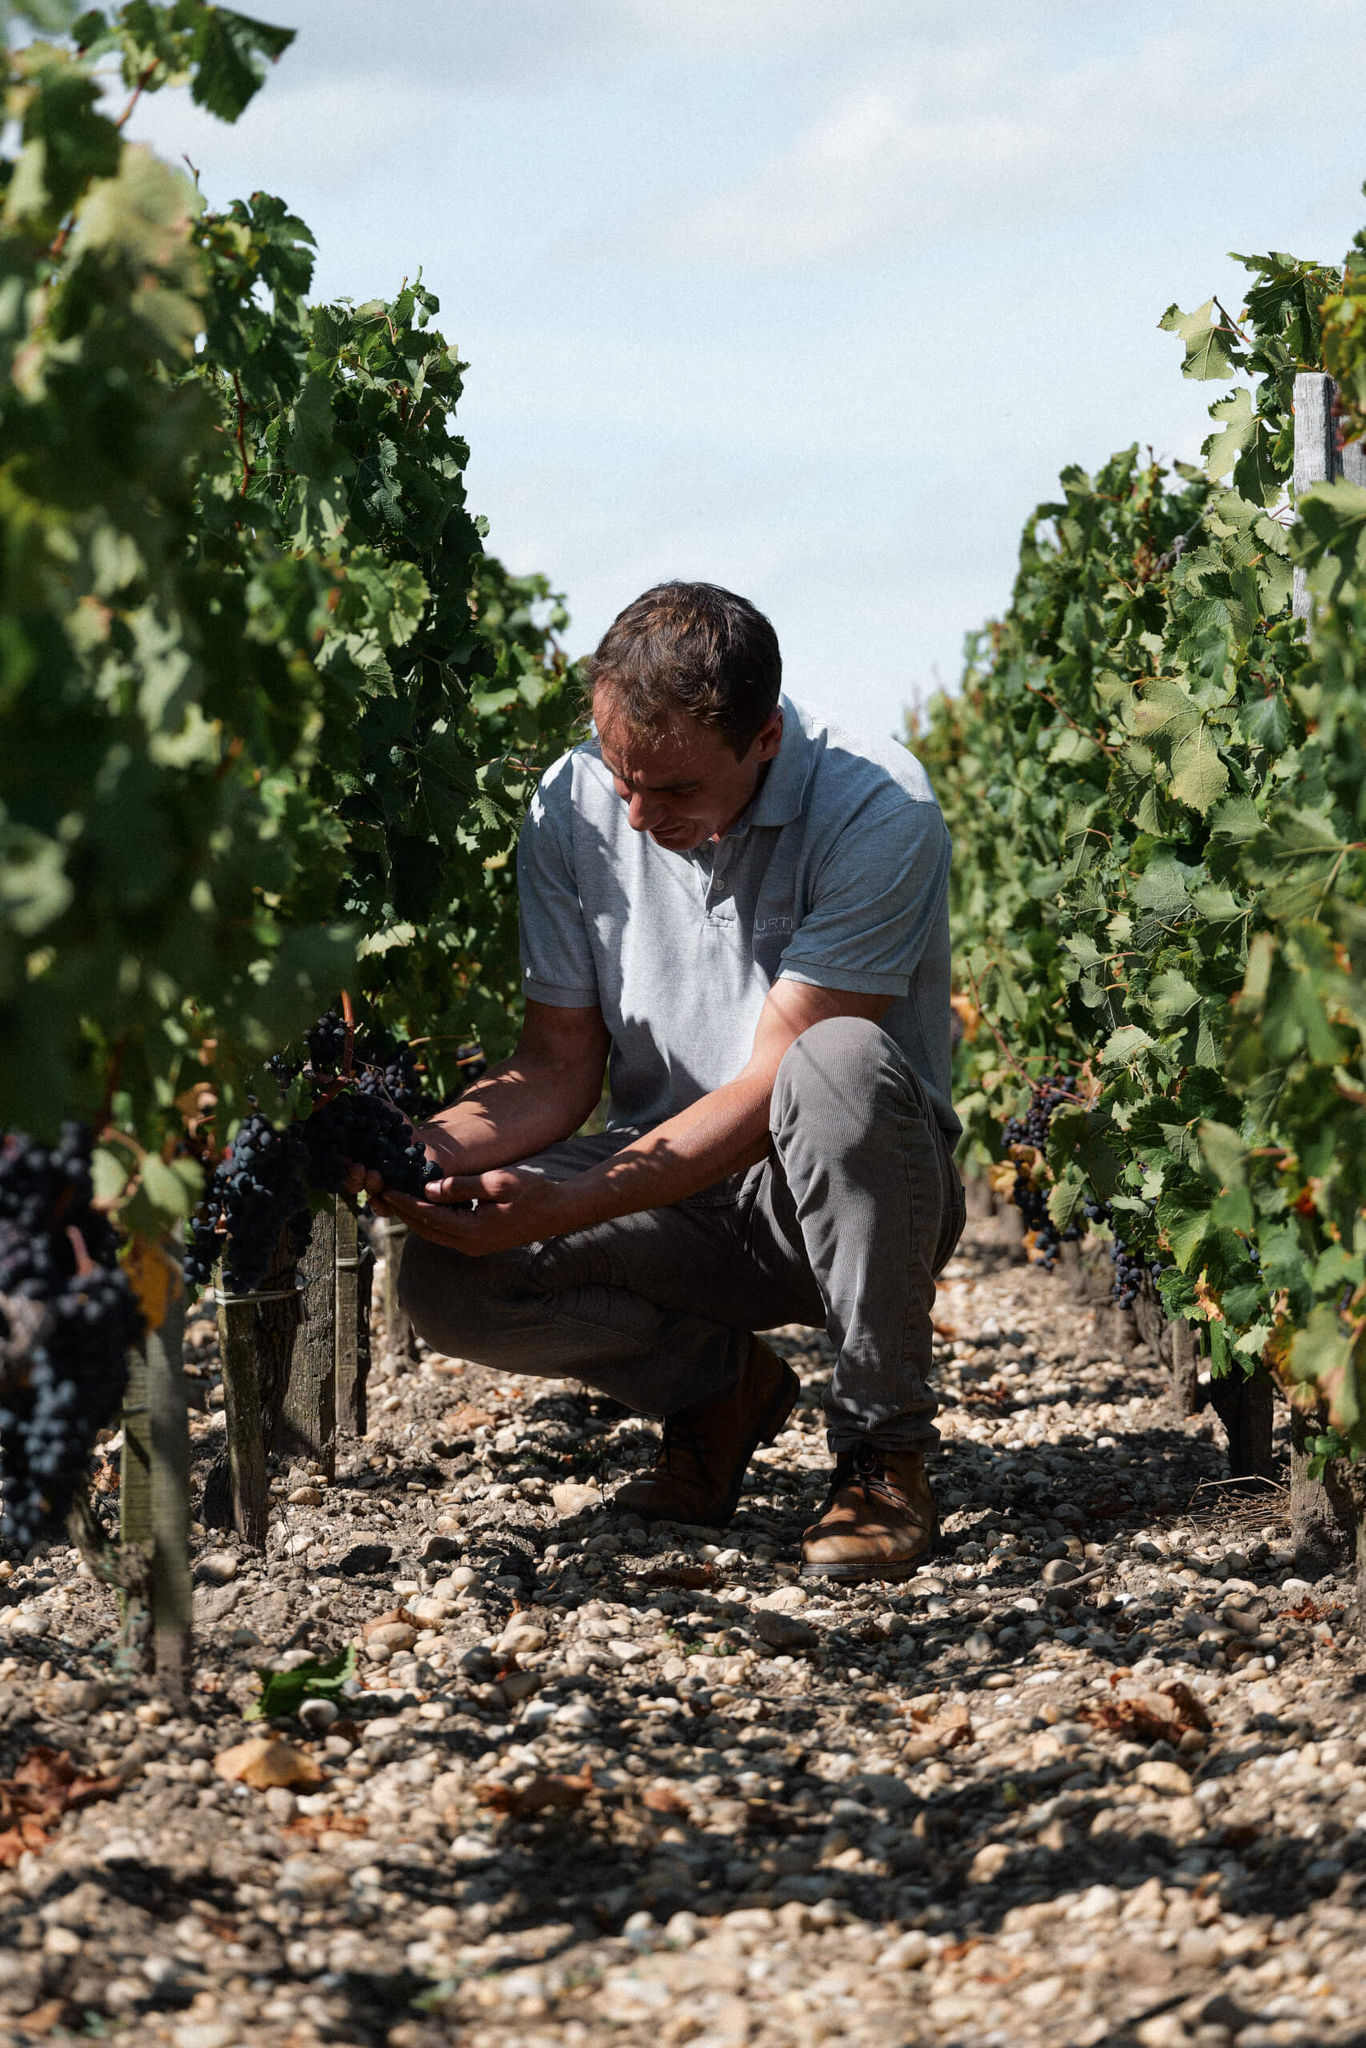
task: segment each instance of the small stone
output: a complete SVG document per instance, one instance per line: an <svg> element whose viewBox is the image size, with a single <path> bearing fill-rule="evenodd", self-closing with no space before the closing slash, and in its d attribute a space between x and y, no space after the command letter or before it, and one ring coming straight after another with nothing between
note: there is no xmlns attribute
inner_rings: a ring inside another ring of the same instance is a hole
<svg viewBox="0 0 1366 2048"><path fill-rule="evenodd" d="M242 2040L241 2029L225 2021L214 2019L199 2021L191 2019L183 2022L176 2027L173 2037L175 2048L238 2048Z"/></svg>
<svg viewBox="0 0 1366 2048"><path fill-rule="evenodd" d="M743 1933L770 1934L775 1926L773 1913L767 1908L740 1908L725 1915L723 1925L728 1932L737 1934Z"/></svg>
<svg viewBox="0 0 1366 2048"><path fill-rule="evenodd" d="M1148 1759L1140 1764L1135 1775L1137 1782L1163 1794L1178 1797L1191 1795L1192 1780L1189 1774L1175 1763L1159 1759Z"/></svg>
<svg viewBox="0 0 1366 2048"><path fill-rule="evenodd" d="M297 1811L297 1801L295 1793L283 1785L271 1785L264 1794L264 1802L272 1817L283 1824L293 1819Z"/></svg>
<svg viewBox="0 0 1366 2048"><path fill-rule="evenodd" d="M322 1504L324 1497L322 1489L312 1484L302 1484L288 1491L287 1504L299 1506L317 1506Z"/></svg>
<svg viewBox="0 0 1366 2048"><path fill-rule="evenodd" d="M694 1945L700 1937L703 1925L695 1913L683 1909L671 1915L663 1929L664 1940L673 1948L686 1949Z"/></svg>
<svg viewBox="0 0 1366 2048"><path fill-rule="evenodd" d="M462 1553L463 1543L456 1535L449 1533L438 1533L429 1537L422 1553L425 1562L443 1562L457 1560Z"/></svg>
<svg viewBox="0 0 1366 2048"><path fill-rule="evenodd" d="M236 1578L239 1567L239 1559L231 1551L209 1551L199 1560L194 1572L196 1580L212 1585L223 1585Z"/></svg>
<svg viewBox="0 0 1366 2048"><path fill-rule="evenodd" d="M1042 2012L1058 2003L1065 1993L1067 1987L1065 1978L1059 1975L1051 1975L1017 1989L1015 1995L1021 2005L1031 2012Z"/></svg>
<svg viewBox="0 0 1366 2048"><path fill-rule="evenodd" d="M311 1732L320 1733L328 1729L339 1717L339 1710L335 1702L327 1698L306 1698L299 1707L298 1718Z"/></svg>
<svg viewBox="0 0 1366 2048"><path fill-rule="evenodd" d="M1123 1902L1120 1893L1113 1887L1102 1884L1097 1884L1089 1887L1076 1902L1068 1917L1083 1921L1097 1920L1116 1916Z"/></svg>
<svg viewBox="0 0 1366 2048"><path fill-rule="evenodd" d="M495 1651L503 1657L531 1654L544 1647L548 1639L546 1629L516 1618L501 1634L494 1645Z"/></svg>
<svg viewBox="0 0 1366 2048"><path fill-rule="evenodd" d="M1141 2048L1187 2048L1190 2037L1183 2022L1174 2014L1166 2012L1142 2021L1134 2028L1134 2035Z"/></svg>
<svg viewBox="0 0 1366 2048"><path fill-rule="evenodd" d="M599 1487L581 1482L565 1481L553 1485L550 1490L550 1498L557 1513L565 1517L571 1517L581 1512L603 1504L604 1497Z"/></svg>
<svg viewBox="0 0 1366 2048"><path fill-rule="evenodd" d="M392 1560L393 1550L389 1543L373 1542L351 1546L337 1561L337 1568L344 1576L359 1576L379 1571Z"/></svg>
<svg viewBox="0 0 1366 2048"><path fill-rule="evenodd" d="M400 1622L388 1622L372 1627L367 1627L364 1636L367 1649L381 1649L391 1653L410 1649L417 1642L418 1630L409 1624Z"/></svg>
<svg viewBox="0 0 1366 2048"><path fill-rule="evenodd" d="M456 1863L470 1866L488 1863L498 1856L498 1850L485 1838L466 1833L456 1835L451 1844L450 1853Z"/></svg>
<svg viewBox="0 0 1366 2048"><path fill-rule="evenodd" d="M530 1698L540 1688L546 1674L532 1670L514 1670L504 1674L497 1688L508 1705L516 1705Z"/></svg>
<svg viewBox="0 0 1366 2048"><path fill-rule="evenodd" d="M346 1872L315 1854L309 1853L288 1857L281 1863L276 1882L277 1890L296 1895L306 1900L320 1900L329 1898L346 1889L349 1881Z"/></svg>
<svg viewBox="0 0 1366 2048"><path fill-rule="evenodd" d="M974 1857L968 1873L969 1882L975 1884L990 1883L1000 1874L1009 1860L1011 1851L1009 1845L1003 1842L989 1842L979 1849Z"/></svg>
<svg viewBox="0 0 1366 2048"><path fill-rule="evenodd" d="M933 1952L927 1935L921 1929L912 1929L883 1949L876 1959L875 1968L879 1973L889 1974L918 1969L926 1962Z"/></svg>
<svg viewBox="0 0 1366 2048"><path fill-rule="evenodd" d="M763 1607L753 1612L753 1627L760 1640L775 1650L789 1651L815 1647L821 1640L819 1631L808 1622L794 1614Z"/></svg>
<svg viewBox="0 0 1366 2048"><path fill-rule="evenodd" d="M1056 1586L1069 1583L1081 1576L1080 1568L1067 1557L1056 1557L1045 1564L1042 1575L1043 1581L1047 1586Z"/></svg>

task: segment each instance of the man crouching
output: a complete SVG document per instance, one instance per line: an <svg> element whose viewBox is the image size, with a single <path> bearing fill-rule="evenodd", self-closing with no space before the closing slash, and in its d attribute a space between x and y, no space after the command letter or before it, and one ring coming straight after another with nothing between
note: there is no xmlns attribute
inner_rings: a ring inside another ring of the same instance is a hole
<svg viewBox="0 0 1366 2048"><path fill-rule="evenodd" d="M782 1429L799 1392L795 1374L754 1332L795 1321L825 1327L838 1354L825 1402L834 1468L821 1516L802 1538L802 1574L845 1580L907 1578L933 1546L938 1518L923 1464L937 1406L927 1386L935 1280L964 1227L951 1104L947 831L922 767L905 749L857 743L780 695L781 656L771 623L745 600L709 584L667 583L647 592L618 616L587 666L595 731L545 773L522 830L518 856L525 1021L517 1050L418 1133L446 1175L421 1202L371 1189L410 1229L399 1280L403 1306L431 1346L504 1372L577 1379L664 1424L654 1469L618 1490L615 1505L647 1519L721 1527L733 1516L750 1456ZM610 1101L602 1134L575 1135L600 1099L606 1074Z"/></svg>

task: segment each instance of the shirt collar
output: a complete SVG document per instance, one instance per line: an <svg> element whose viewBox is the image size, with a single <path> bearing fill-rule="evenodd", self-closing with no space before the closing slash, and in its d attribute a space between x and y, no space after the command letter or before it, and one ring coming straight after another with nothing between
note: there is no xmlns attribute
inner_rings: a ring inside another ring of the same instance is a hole
<svg viewBox="0 0 1366 2048"><path fill-rule="evenodd" d="M731 831L745 830L752 826L779 827L792 823L800 817L811 761L812 743L796 705L784 695L779 699L784 721L779 751L770 764L761 787Z"/></svg>

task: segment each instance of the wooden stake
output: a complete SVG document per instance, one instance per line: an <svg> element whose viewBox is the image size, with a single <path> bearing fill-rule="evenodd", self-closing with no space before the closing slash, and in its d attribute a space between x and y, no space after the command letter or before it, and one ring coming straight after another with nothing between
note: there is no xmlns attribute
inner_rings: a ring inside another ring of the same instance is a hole
<svg viewBox="0 0 1366 2048"><path fill-rule="evenodd" d="M292 1230L282 1230L268 1276L255 1294L236 1300L219 1296L218 1327L224 1394L231 1523L245 1542L259 1548L265 1544L269 1513L267 1451L272 1448L282 1410L301 1309L296 1283L297 1261Z"/></svg>
<svg viewBox="0 0 1366 2048"><path fill-rule="evenodd" d="M144 1272L150 1260L165 1263L160 1286L140 1290L145 1309L155 1300L144 1341L130 1353L129 1382L124 1404L120 1496L120 1642L116 1665L125 1671L153 1668L163 1689L172 1699L184 1699L189 1677L191 1609L189 1547L190 1451L183 1363L184 1299L178 1260L162 1245L145 1245L141 1255Z"/></svg>
<svg viewBox="0 0 1366 2048"><path fill-rule="evenodd" d="M153 1537L151 1497L152 1436L149 1391L149 1365L145 1343L131 1348L122 1420L119 1497L120 1519L120 1548L123 1579L119 1594L120 1632L114 1668L124 1673L144 1670L150 1636L149 1576Z"/></svg>
<svg viewBox="0 0 1366 2048"><path fill-rule="evenodd" d="M411 1322L399 1304L398 1279L403 1248L408 1235L407 1226L394 1218L387 1218L381 1225L384 1261L383 1310L386 1347L390 1371L408 1371L417 1363L416 1336Z"/></svg>
<svg viewBox="0 0 1366 2048"><path fill-rule="evenodd" d="M339 1196L335 1213L336 1281L336 1418L339 1431L363 1436L367 1425L367 1384L370 1361L370 1319L374 1253L367 1236L361 1232L356 1210Z"/></svg>
<svg viewBox="0 0 1366 2048"><path fill-rule="evenodd" d="M1317 485L1331 481L1342 472L1342 460L1337 450L1333 405L1337 390L1333 379L1322 372L1299 373L1294 379L1294 488L1296 500ZM1293 572L1292 608L1294 617L1307 621L1312 610L1306 572L1296 567Z"/></svg>
<svg viewBox="0 0 1366 2048"><path fill-rule="evenodd" d="M335 1478L337 1414L337 1336L340 1325L336 1261L337 1226L335 1208L330 1206L314 1215L309 1246L300 1264L300 1320L295 1335L274 1448L285 1454L304 1455L321 1466L328 1482Z"/></svg>
<svg viewBox="0 0 1366 2048"><path fill-rule="evenodd" d="M152 1546L149 1599L154 1670L161 1690L173 1701L184 1701L190 1677L192 1596L189 1550L190 1492L190 1447L183 1359L184 1299L178 1273L164 1324L148 1332L145 1343L151 1454L150 1515Z"/></svg>

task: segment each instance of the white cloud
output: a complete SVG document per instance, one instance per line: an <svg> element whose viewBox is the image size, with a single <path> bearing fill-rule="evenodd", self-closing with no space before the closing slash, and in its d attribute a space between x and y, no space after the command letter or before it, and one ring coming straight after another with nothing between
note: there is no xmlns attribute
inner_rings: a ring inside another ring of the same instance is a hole
<svg viewBox="0 0 1366 2048"><path fill-rule="evenodd" d="M770 271L891 254L958 236L1029 232L1061 217L1097 211L1171 152L1246 148L1259 124L1323 131L1323 78L1358 73L1366 62L1366 28L1329 5L1310 8L1280 62L1270 66L1255 43L1239 57L1219 22L1155 31L1135 48L1075 58L1052 22L1048 41L1032 30L984 34L976 16L969 34L935 45L911 36L874 68L845 73L796 139L728 188L682 209L656 233L656 244L676 260Z"/></svg>

